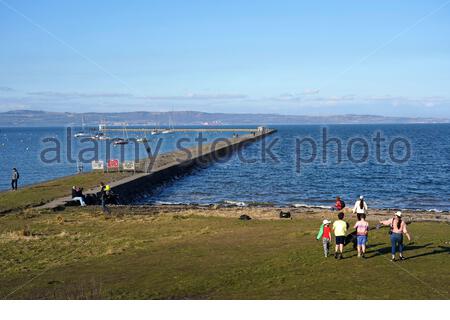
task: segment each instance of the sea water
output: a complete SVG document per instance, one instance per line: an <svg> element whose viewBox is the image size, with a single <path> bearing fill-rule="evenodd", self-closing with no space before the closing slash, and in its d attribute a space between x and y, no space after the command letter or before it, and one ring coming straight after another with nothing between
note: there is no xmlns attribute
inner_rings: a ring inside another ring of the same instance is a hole
<svg viewBox="0 0 450 320"><path fill-rule="evenodd" d="M364 195L370 207L383 208L402 208L446 211L450 210L450 124L421 124L387 125L317 125L275 126L277 133L255 143L248 145L228 158L193 171L168 183L154 187L140 203L191 203L202 204L225 203L243 206L251 204L270 204L282 206L332 206L335 196L341 196L349 207L359 195ZM80 160L84 160L83 171L89 171L91 159L106 160L106 153L114 159L132 160L136 157L143 158L147 153L143 144L136 152L134 144L111 148L106 152L104 142L99 142L98 152L85 150L94 147L92 143L71 138L77 129L68 132L66 128L0 128L0 190L8 190L12 167L18 167L21 176L20 185L31 184L77 173ZM174 133L166 135L147 136L152 154L158 149L159 154L177 149L177 143L181 138L188 139L180 145L184 147L198 145L198 133ZM220 137L231 137L232 133L203 133L203 143L209 143ZM55 147L54 139L60 141L59 161L47 161L44 156L53 160L56 152L42 153L48 148ZM144 135L128 133L129 137L139 138ZM84 159L78 159L81 152ZM113 135L123 137L120 133Z"/></svg>
<svg viewBox="0 0 450 320"><path fill-rule="evenodd" d="M450 124L412 125L342 125L322 126L310 125L288 126L277 126L278 132L262 141L250 145L243 149L240 154L235 153L229 160L222 163L216 163L205 169L198 170L180 179L155 189L142 203L193 203L202 204L223 203L243 205L258 204L271 204L281 206L314 206L329 207L333 205L336 196L340 196L351 207L360 195L364 195L370 207L379 208L403 208L442 211L450 211ZM341 142L341 151L339 156L338 143L334 140L328 143L326 149L323 148L324 129L328 139L335 138ZM316 143L316 149L312 148L310 141ZM363 141L367 141L368 148L365 148ZM377 135L383 140L376 142ZM348 152L349 143L352 151Z"/></svg>

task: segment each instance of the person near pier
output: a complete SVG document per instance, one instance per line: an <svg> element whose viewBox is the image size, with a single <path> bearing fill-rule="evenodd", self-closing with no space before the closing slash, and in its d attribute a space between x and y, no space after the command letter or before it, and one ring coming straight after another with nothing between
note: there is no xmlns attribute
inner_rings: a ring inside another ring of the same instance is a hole
<svg viewBox="0 0 450 320"><path fill-rule="evenodd" d="M83 207L87 205L86 204L84 200L83 192L82 190L84 189L74 186L72 188L72 200L75 201L79 201L81 206Z"/></svg>
<svg viewBox="0 0 450 320"><path fill-rule="evenodd" d="M108 190L109 192L110 187L103 182L101 182L100 185L100 194L101 206L104 213L110 215L111 213L110 209L107 207L106 203L108 195Z"/></svg>
<svg viewBox="0 0 450 320"><path fill-rule="evenodd" d="M359 198L360 199L356 201L353 209L353 213L359 214L363 214L367 215L368 211L368 207L367 204L364 199L364 196L361 195Z"/></svg>
<svg viewBox="0 0 450 320"><path fill-rule="evenodd" d="M391 256L392 261L396 261L396 252L398 246L399 258L401 260L405 260L405 257L403 255L403 233L407 237L410 242L411 238L407 230L406 223L402 219L402 211L397 211L394 216L394 217L384 221L380 221L381 225L390 226L390 230L389 232L391 244L391 250L392 258Z"/></svg>
<svg viewBox="0 0 450 320"><path fill-rule="evenodd" d="M20 175L17 169L15 168L13 168L11 178L11 187L13 191L17 191L18 187L18 181L20 177Z"/></svg>

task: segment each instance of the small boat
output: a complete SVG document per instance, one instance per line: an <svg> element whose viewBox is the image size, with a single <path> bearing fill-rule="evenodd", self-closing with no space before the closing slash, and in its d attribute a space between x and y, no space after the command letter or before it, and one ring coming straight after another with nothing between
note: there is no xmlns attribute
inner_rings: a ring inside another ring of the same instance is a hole
<svg viewBox="0 0 450 320"><path fill-rule="evenodd" d="M75 133L74 136L75 138L79 138L90 137L91 135L89 133L85 132L85 130L84 115L82 118L82 131Z"/></svg>
<svg viewBox="0 0 450 320"><path fill-rule="evenodd" d="M92 137L91 136L89 133L81 131L82 132L78 132L75 134L74 135L75 138Z"/></svg>
<svg viewBox="0 0 450 320"><path fill-rule="evenodd" d="M157 135L161 133L160 130L156 129L154 129L151 131L151 135Z"/></svg>
<svg viewBox="0 0 450 320"><path fill-rule="evenodd" d="M145 137L141 138L137 138L136 141L139 143L143 143L148 142L148 139Z"/></svg>
<svg viewBox="0 0 450 320"><path fill-rule="evenodd" d="M123 136L126 138L116 138L113 143L115 145L125 145L129 143L128 134L126 126L126 124L123 129Z"/></svg>
<svg viewBox="0 0 450 320"><path fill-rule="evenodd" d="M112 143L115 145L125 145L129 143L130 142L126 139L118 138L119 139L114 139L116 140Z"/></svg>
<svg viewBox="0 0 450 320"><path fill-rule="evenodd" d="M92 136L90 136L90 139L94 140L105 141L111 139L103 134L105 133L100 132Z"/></svg>
<svg viewBox="0 0 450 320"><path fill-rule="evenodd" d="M94 136L94 140L105 141L110 140L111 138L106 136L102 134L96 134L98 135Z"/></svg>
<svg viewBox="0 0 450 320"><path fill-rule="evenodd" d="M169 116L169 128L165 129L162 130L162 133L165 134L170 134L175 132L174 130L174 126L172 113L170 113Z"/></svg>

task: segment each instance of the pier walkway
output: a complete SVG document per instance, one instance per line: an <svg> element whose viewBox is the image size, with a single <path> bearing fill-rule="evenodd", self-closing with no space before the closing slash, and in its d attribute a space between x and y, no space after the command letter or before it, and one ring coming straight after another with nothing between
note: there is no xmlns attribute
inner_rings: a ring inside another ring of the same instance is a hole
<svg viewBox="0 0 450 320"><path fill-rule="evenodd" d="M205 166L214 161L230 156L234 150L261 139L276 132L276 129L266 129L262 131L257 131L253 128L249 134L217 141L213 143L203 145L201 149L197 146L183 150L178 150L135 162L138 173L114 182L109 183L114 193L118 194L124 203L128 203L142 195L150 193L155 186L187 172L193 167L198 166ZM52 200L37 209L54 209L63 206L72 199L70 196ZM85 190L85 194L97 193L100 190L96 189Z"/></svg>
<svg viewBox="0 0 450 320"><path fill-rule="evenodd" d="M156 130L160 132L159 135L164 133L160 133L165 130L169 130L174 133L198 132L235 132L233 133L242 132L256 132L258 129L250 128L172 128L174 129L164 128L155 129L147 128L130 128L102 128L101 132L122 132L125 130L129 132L150 133Z"/></svg>

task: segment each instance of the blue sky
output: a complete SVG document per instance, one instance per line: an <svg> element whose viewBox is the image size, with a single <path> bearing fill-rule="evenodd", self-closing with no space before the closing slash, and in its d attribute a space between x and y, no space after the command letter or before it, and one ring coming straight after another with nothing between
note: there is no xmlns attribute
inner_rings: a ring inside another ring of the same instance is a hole
<svg viewBox="0 0 450 320"><path fill-rule="evenodd" d="M229 1L48 1L0 0L0 110L27 109L62 111L195 110L211 112L237 112L329 115L349 113L418 116L450 117L450 1Z"/></svg>

